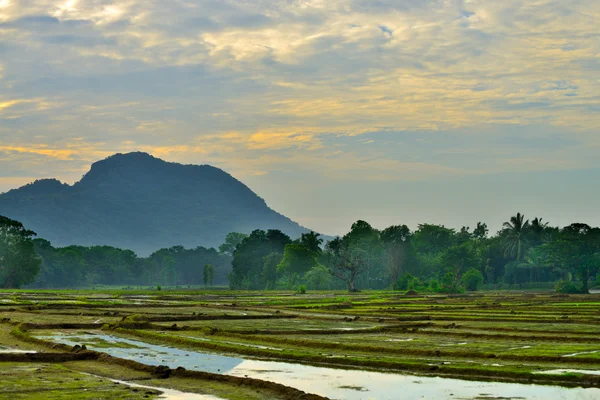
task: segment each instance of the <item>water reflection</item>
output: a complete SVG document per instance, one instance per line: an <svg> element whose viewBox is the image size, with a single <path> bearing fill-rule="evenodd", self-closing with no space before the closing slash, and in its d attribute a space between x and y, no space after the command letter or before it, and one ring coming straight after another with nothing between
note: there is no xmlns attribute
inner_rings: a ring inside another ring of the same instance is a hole
<svg viewBox="0 0 600 400"><path fill-rule="evenodd" d="M432 399L483 399L490 398L542 400L555 399L600 400L600 389L567 388L551 386L468 381L435 377L420 377L400 374L326 368L281 362L252 360L184 350L105 335L63 335L59 334L42 338L71 345L86 344L88 348L105 352L114 356L133 360L152 365L166 365L172 368L181 366L187 369L254 378L270 381L334 399L361 400ZM101 346L97 345L99 339L104 341Z"/></svg>

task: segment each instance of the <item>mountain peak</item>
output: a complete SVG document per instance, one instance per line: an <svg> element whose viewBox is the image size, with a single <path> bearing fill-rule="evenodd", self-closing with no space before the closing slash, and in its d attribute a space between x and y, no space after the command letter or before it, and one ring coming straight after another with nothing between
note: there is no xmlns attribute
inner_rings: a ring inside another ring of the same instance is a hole
<svg viewBox="0 0 600 400"><path fill-rule="evenodd" d="M106 162L134 162L147 161L151 160L165 162L157 158L148 153L140 151L134 151L136 152L122 153L116 153L110 156L103 160L101 160L93 164L99 163Z"/></svg>
<svg viewBox="0 0 600 400"><path fill-rule="evenodd" d="M131 152L129 153L117 153L106 158L95 162L91 166L91 171L98 169L123 168L136 167L142 167L158 163L164 164L166 162L160 159L156 158L149 154L144 152Z"/></svg>
<svg viewBox="0 0 600 400"><path fill-rule="evenodd" d="M24 194L31 195L53 193L60 191L69 187L69 185L63 183L56 179L52 178L45 178L41 179L38 179L18 189L13 189L6 193L6 195L14 195L15 192L19 191Z"/></svg>

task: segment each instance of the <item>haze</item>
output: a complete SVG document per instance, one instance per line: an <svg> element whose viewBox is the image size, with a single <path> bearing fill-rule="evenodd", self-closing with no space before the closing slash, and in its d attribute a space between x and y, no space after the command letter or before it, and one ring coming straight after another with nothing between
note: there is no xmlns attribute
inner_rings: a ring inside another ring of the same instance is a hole
<svg viewBox="0 0 600 400"><path fill-rule="evenodd" d="M599 195L600 105L600 3L594 0L474 1L212 1L30 1L0 0L0 191L6 191L41 177L55 177L70 183L79 180L93 162L118 152L143 151L172 162L217 165L245 183L273 208L305 226L329 234L342 234L360 217L379 229L398 222L414 227L421 222L438 222L454 227L485 220L493 231L517 211L563 226L577 220L598 225L597 199Z"/></svg>

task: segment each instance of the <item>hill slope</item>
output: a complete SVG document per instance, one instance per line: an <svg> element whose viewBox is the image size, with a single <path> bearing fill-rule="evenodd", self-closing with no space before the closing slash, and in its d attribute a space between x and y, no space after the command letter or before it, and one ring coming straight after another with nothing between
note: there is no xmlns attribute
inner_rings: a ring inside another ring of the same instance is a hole
<svg viewBox="0 0 600 400"><path fill-rule="evenodd" d="M142 256L160 248L174 245L215 247L221 244L226 234L233 231L248 233L255 229L279 229L294 238L307 230L291 220L269 208L263 200L242 183L220 169L206 165L185 165L166 162L145 153L117 154L93 164L90 171L78 182L71 186L52 179L39 180L33 183L0 195L0 214L23 222L26 227L37 232L38 236L50 240L55 246L76 245L110 245L134 250Z"/></svg>

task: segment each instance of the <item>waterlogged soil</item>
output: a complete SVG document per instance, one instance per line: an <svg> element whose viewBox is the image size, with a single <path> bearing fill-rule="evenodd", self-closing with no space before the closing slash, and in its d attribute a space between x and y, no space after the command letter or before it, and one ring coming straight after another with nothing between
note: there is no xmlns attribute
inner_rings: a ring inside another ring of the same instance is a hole
<svg viewBox="0 0 600 400"><path fill-rule="evenodd" d="M131 400L159 398L160 391L155 389L141 389L123 385L116 385L111 380L84 374L70 370L60 365L31 363L27 364L1 362L0 367L0 398L6 399L43 400L49 399L58 400L81 399L98 399Z"/></svg>
<svg viewBox="0 0 600 400"><path fill-rule="evenodd" d="M150 344L135 340L127 339L104 334L59 334L47 336L38 336L38 338L72 346L85 344L89 350L101 351L116 357L137 361L145 364L154 366L165 365L172 368L183 367L187 369L215 373L228 373L244 361L243 359L215 354L193 352L171 347ZM96 344L101 341L101 346Z"/></svg>
<svg viewBox="0 0 600 400"><path fill-rule="evenodd" d="M137 384L135 383L118 380L112 380L112 382L126 386L135 389L142 389L147 392L152 391L156 391L160 392L160 399L171 400L224 400L216 396L192 393L188 393L176 390Z"/></svg>
<svg viewBox="0 0 600 400"><path fill-rule="evenodd" d="M600 295L557 295L553 293L491 292L454 296L431 294L408 296L395 292L332 293L242 292L179 290L175 292L142 289L99 291L0 291L0 358L13 359L23 351L62 352L66 350L41 343L24 342L27 336L45 336L72 346L78 345L150 365L165 365L234 376L263 379L337 399L462 399L520 398L533 399L578 399L599 398L600 376ZM229 382L176 377L141 383L153 387L169 387L185 392L209 393L225 399L278 399L282 393L249 387L245 390ZM65 363L70 368L115 379L140 379L122 366L123 377L112 372L114 365L103 367L101 362L75 361ZM36 388L53 388L51 380L39 380ZM552 383L568 386L583 386L587 389L552 387ZM12 329L22 329L26 336L10 334ZM507 383L478 382L474 380L502 381ZM22 361L23 368L35 363ZM59 377L63 370L51 369Z"/></svg>
<svg viewBox="0 0 600 400"><path fill-rule="evenodd" d="M400 394L404 398L434 399L483 398L566 399L592 400L600 398L600 389L592 388L588 389L492 382L474 382L434 377L427 377L355 370L346 370L270 361L256 360L183 350L104 334L55 334L57 335L39 337L72 346L86 343L90 349L103 351L114 356L141 362L151 365L166 365L172 368L183 367L190 370L203 371L266 380L335 399L357 400L362 399L398 399ZM104 343L102 347L95 347L98 342ZM112 348L104 344L113 344Z"/></svg>

